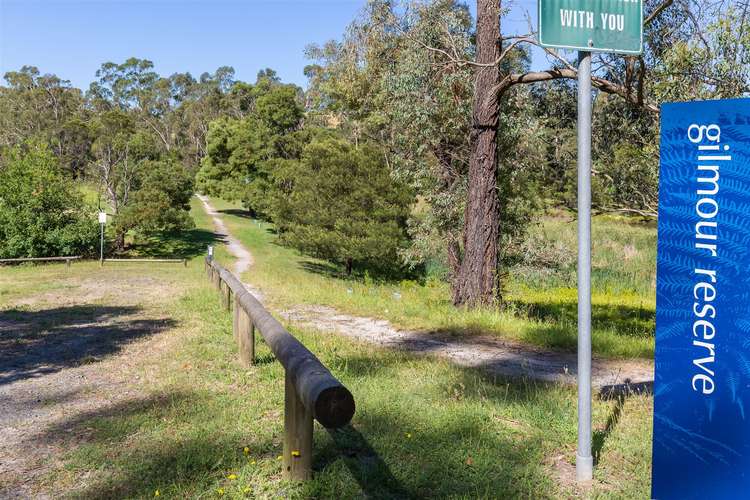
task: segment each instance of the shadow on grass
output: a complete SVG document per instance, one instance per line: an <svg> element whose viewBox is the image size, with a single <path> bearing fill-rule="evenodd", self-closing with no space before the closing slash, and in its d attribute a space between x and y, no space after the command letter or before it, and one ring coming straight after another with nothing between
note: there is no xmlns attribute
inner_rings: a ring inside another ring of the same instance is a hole
<svg viewBox="0 0 750 500"><path fill-rule="evenodd" d="M131 257L178 258L184 258L189 259L206 253L207 246L223 241L219 235L211 231L200 229L193 229L177 232L160 234L144 238L130 245L125 254Z"/></svg>
<svg viewBox="0 0 750 500"><path fill-rule="evenodd" d="M130 306L113 306L81 305L54 308L36 311L29 311L12 309L0 312L0 385L28 378L36 377L86 363L97 362L99 358L117 353L127 344L142 337L154 334L174 326L177 322L169 318L143 318L137 316L141 308Z"/></svg>
<svg viewBox="0 0 750 500"><path fill-rule="evenodd" d="M253 364L254 365L263 365L272 364L275 360L276 362L276 357L271 353L267 354L261 355L256 355Z"/></svg>
<svg viewBox="0 0 750 500"><path fill-rule="evenodd" d="M216 211L221 214L234 216L247 219L257 219L257 217L254 217L250 211L241 209L221 209Z"/></svg>
<svg viewBox="0 0 750 500"><path fill-rule="evenodd" d="M322 432L316 423L313 480L298 489L279 480L276 457L280 449L281 415L260 427L237 425L243 419L255 422L263 410L248 404L247 395L236 400L215 397L212 391L175 391L114 403L106 407L73 415L36 437L40 442L53 441L71 450L66 467L82 477L74 496L84 498L152 497L157 488L165 498L209 495L222 485L230 497L240 493L240 481L225 481L227 471L236 471L243 480L247 473L263 486L256 493L276 497L351 498L498 498L547 497L553 489L545 466L541 439L533 433L520 437L495 424L487 415L446 395L415 395L396 385L378 389L367 398L358 399L358 411L354 424L337 431ZM489 386L476 377L475 370L460 370L445 378L450 386L463 382L464 398L516 405L524 399L534 404L543 402L549 387L542 384L519 385L508 388L503 384ZM388 370L374 372L343 358L347 378L361 378L359 385L389 384ZM247 470L248 458L242 454L242 446L250 441L251 459L259 461L257 466ZM396 354L383 359L386 366L400 366L405 356ZM384 391L392 395L393 405L382 405Z"/></svg>
<svg viewBox="0 0 750 500"><path fill-rule="evenodd" d="M628 398L634 395L649 394L653 394L653 382L637 383L633 384L626 382L626 383L602 387L599 394L599 399L607 401L614 399L615 403L608 417L604 428L600 430L594 430L592 438L592 453L595 465L599 462L603 448L607 440L621 419L625 403Z"/></svg>
<svg viewBox="0 0 750 500"><path fill-rule="evenodd" d="M307 260L303 260L299 262L299 267L308 272L325 276L330 278L341 279L351 279L351 276L347 277L342 267L326 262L318 262Z"/></svg>
<svg viewBox="0 0 750 500"><path fill-rule="evenodd" d="M219 408L210 396L192 392L171 392L117 402L106 407L78 414L59 423L36 437L39 441L57 443L72 450L73 470L89 470L98 472L79 484L82 489L75 491L73 497L95 499L137 497L152 497L158 488L166 498L195 497L201 492L207 491L230 470L238 468L247 458L242 455L243 431L234 427L229 429L209 430ZM255 458L269 458L278 453L274 443L265 442L257 445ZM174 425L174 430L163 433L163 425Z"/></svg>
<svg viewBox="0 0 750 500"><path fill-rule="evenodd" d="M413 497L393 474L386 462L380 457L367 440L359 431L350 424L340 429L326 429L332 441L323 450L318 450L313 465L313 470L318 472L325 468L331 462L342 459L352 476L358 484L366 498L392 498L396 499Z"/></svg>
<svg viewBox="0 0 750 500"><path fill-rule="evenodd" d="M396 284L404 280L414 280L424 285L425 275L424 269L420 268L414 270L410 270L397 267L374 267L361 264L354 267L351 275L347 275L344 266L325 261L316 261L304 259L298 262L298 266L305 271L327 277L344 281L360 282L364 280L366 276L378 283L391 284Z"/></svg>
<svg viewBox="0 0 750 500"><path fill-rule="evenodd" d="M635 307L620 305L614 305L592 304L592 325L594 329L612 329L622 336L642 338L653 338L655 329L655 312L653 308ZM559 324L575 325L577 321L577 302L573 301L543 302L516 300L509 303L514 308L531 319L555 322Z"/></svg>

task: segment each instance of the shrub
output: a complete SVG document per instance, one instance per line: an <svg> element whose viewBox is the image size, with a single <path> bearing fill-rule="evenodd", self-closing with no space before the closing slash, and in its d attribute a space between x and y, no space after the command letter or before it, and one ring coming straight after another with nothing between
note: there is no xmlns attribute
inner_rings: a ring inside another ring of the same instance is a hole
<svg viewBox="0 0 750 500"><path fill-rule="evenodd" d="M330 138L317 138L305 148L301 161L291 163L287 167L291 189L277 201L275 219L282 233L282 240L307 253L345 265L349 274L354 265L364 265L375 270L391 271L398 267L398 252L407 245L406 222L414 197L405 187L392 179L381 152L369 145L354 146L342 139Z"/></svg>
<svg viewBox="0 0 750 500"><path fill-rule="evenodd" d="M8 258L58 256L79 254L86 255L93 254L97 248L98 232L96 214L86 209L82 195L63 174L54 155L46 146L34 144L7 150L0 159L0 257Z"/></svg>

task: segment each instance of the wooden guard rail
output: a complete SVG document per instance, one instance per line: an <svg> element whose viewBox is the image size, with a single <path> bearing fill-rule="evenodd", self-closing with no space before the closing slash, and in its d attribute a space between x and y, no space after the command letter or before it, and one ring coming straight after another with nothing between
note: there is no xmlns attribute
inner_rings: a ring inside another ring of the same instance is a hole
<svg viewBox="0 0 750 500"><path fill-rule="evenodd" d="M105 258L101 263L113 262L138 263L181 263L185 267L187 267L187 259L155 258Z"/></svg>
<svg viewBox="0 0 750 500"><path fill-rule="evenodd" d="M326 428L339 428L349 423L355 411L354 397L309 350L280 324L244 286L236 277L212 258L212 251L205 259L205 268L208 278L220 293L223 307L228 311L234 307L233 332L242 363L247 366L255 363L255 328L259 331L275 356L285 369L285 396L283 457L285 475L291 480L307 480L312 476L313 418Z"/></svg>
<svg viewBox="0 0 750 500"><path fill-rule="evenodd" d="M80 260L82 256L61 256L59 257L48 257L26 258L0 259L0 264L8 264L28 262L60 261L65 261L67 267L70 267L71 261L74 260Z"/></svg>

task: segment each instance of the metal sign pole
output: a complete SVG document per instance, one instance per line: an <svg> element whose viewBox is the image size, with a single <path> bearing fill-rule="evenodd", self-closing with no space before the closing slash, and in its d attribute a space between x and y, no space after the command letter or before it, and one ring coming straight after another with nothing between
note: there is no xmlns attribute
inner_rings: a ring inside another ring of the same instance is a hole
<svg viewBox="0 0 750 500"><path fill-rule="evenodd" d="M592 109L591 80L591 52L581 51L579 55L578 76L578 118L577 122L578 146L578 329L578 364L577 368L578 386L578 446L576 464L577 480L582 481L591 480L593 476L593 459L591 451L591 311L591 131Z"/></svg>
<svg viewBox="0 0 750 500"><path fill-rule="evenodd" d="M103 264L103 250L104 230L104 225L102 222L100 225L101 230L100 237L100 266L104 265Z"/></svg>
<svg viewBox="0 0 750 500"><path fill-rule="evenodd" d="M106 212L100 211L98 217L99 222L101 230L100 235L100 267L103 266L103 253L104 231L104 227L106 223Z"/></svg>

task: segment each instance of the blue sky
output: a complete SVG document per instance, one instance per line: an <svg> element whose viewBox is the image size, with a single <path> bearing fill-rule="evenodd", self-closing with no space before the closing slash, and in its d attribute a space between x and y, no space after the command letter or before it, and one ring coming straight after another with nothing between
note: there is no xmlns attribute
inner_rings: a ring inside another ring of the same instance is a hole
<svg viewBox="0 0 750 500"><path fill-rule="evenodd" d="M306 86L303 68L308 62L304 56L304 47L311 43L322 43L332 38L339 38L365 2L361 0L212 0L196 1L162 0L0 0L0 75L26 64L36 66L44 73L54 73L84 90L95 77L95 71L106 61L121 62L132 56L152 60L161 75L189 71L195 76L223 65L234 66L237 79L254 81L258 70L267 67L275 69L284 81ZM517 0L506 24L526 33L523 8L536 15L536 0Z"/></svg>

